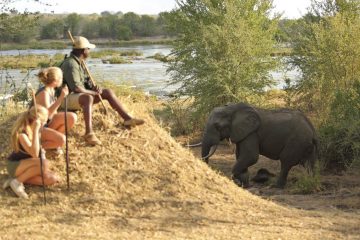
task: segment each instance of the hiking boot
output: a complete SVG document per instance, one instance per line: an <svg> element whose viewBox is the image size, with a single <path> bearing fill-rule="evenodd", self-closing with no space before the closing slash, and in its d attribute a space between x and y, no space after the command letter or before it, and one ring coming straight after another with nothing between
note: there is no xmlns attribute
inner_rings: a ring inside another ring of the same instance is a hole
<svg viewBox="0 0 360 240"><path fill-rule="evenodd" d="M141 119L131 118L131 119L124 121L124 126L127 127L134 127L138 125L141 125L145 123L145 121Z"/></svg>
<svg viewBox="0 0 360 240"><path fill-rule="evenodd" d="M94 133L88 133L90 134L86 134L84 137L86 142L91 145L95 146L96 145L100 145L102 144L100 140L98 139Z"/></svg>
<svg viewBox="0 0 360 240"><path fill-rule="evenodd" d="M26 192L25 193L25 189L23 183L19 182L16 178L10 181L10 184L9 184L11 188L18 197L22 198L27 199L29 198Z"/></svg>
<svg viewBox="0 0 360 240"><path fill-rule="evenodd" d="M9 186L10 188L10 183L12 180L12 178L8 178L8 180L7 178L3 184L3 186L2 186L4 190L8 188Z"/></svg>

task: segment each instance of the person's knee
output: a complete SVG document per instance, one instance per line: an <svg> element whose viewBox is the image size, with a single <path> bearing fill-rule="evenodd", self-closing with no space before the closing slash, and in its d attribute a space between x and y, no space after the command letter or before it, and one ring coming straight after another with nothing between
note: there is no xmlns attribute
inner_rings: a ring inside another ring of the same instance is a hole
<svg viewBox="0 0 360 240"><path fill-rule="evenodd" d="M68 114L69 121L68 119L69 122L69 126L70 124L71 126L75 124L77 120L77 114L73 113L74 112L70 112L66 114Z"/></svg>
<svg viewBox="0 0 360 240"><path fill-rule="evenodd" d="M79 101L80 105L84 107L88 106L93 104L94 98L93 96L86 94L84 94L80 96Z"/></svg>
<svg viewBox="0 0 360 240"><path fill-rule="evenodd" d="M64 145L66 141L66 138L64 134L61 134L59 137L59 142L61 145L60 146Z"/></svg>
<svg viewBox="0 0 360 240"><path fill-rule="evenodd" d="M54 138L55 141L57 146L60 147L65 144L66 139L65 135L60 133L59 131L58 134L55 135Z"/></svg>
<svg viewBox="0 0 360 240"><path fill-rule="evenodd" d="M108 97L115 96L113 91L110 89L104 89L102 90L102 94L104 97Z"/></svg>

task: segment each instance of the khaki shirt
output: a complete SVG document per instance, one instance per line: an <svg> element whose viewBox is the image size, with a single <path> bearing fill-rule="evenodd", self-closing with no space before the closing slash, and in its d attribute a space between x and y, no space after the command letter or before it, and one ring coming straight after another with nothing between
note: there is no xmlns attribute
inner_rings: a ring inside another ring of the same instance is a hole
<svg viewBox="0 0 360 240"><path fill-rule="evenodd" d="M87 81L88 77L84 68L81 66L79 58L72 54L70 54L70 57L66 58L62 64L61 63L61 68L63 72L63 79L64 83L66 83L68 87L70 92L75 92L76 87L85 87L85 82Z"/></svg>

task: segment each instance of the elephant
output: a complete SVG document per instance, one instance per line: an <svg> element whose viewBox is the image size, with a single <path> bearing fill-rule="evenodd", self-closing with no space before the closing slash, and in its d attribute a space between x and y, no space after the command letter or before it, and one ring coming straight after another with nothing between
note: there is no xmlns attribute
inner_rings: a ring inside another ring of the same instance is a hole
<svg viewBox="0 0 360 240"><path fill-rule="evenodd" d="M202 139L202 146L201 155L203 160L208 163L210 157L215 151L218 144L225 139L229 140L236 145L236 162L232 170L232 179L238 186L249 187L249 179L248 168L256 163L260 154L273 160L280 160L281 164L281 168L279 176L275 187L284 188L286 184L289 171L294 166L300 164L307 167L313 172L315 162L317 158L317 148L318 142L315 130L309 119L300 110L280 109L268 110L254 107L246 103L235 103L224 106L214 108L210 114L207 121Z"/></svg>

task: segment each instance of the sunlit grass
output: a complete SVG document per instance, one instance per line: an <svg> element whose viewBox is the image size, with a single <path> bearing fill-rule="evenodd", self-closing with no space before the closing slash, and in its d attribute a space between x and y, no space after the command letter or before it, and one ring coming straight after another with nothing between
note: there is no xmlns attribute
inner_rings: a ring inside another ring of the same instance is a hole
<svg viewBox="0 0 360 240"><path fill-rule="evenodd" d="M65 57L61 54L57 54L52 57L48 55L37 55L31 54L29 55L5 56L2 56L0 64L0 69L26 69L42 67L46 67L55 65Z"/></svg>

